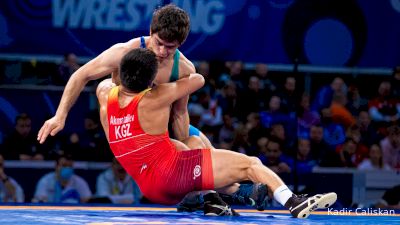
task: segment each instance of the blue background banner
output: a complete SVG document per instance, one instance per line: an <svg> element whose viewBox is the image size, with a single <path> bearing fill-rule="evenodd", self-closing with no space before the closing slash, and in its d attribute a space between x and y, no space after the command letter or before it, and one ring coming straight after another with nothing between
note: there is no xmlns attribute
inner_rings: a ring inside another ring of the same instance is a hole
<svg viewBox="0 0 400 225"><path fill-rule="evenodd" d="M242 60L246 62L262 62L274 64L288 64L296 61L307 64L333 66L390 67L400 64L400 0L371 1L355 0L182 0L164 1L160 0L2 0L0 4L0 54L45 55L62 55L68 52L74 52L79 56L94 57L115 43L127 41L131 38L147 34L153 10L160 5L172 2L186 10L191 18L191 32L188 39L180 49L190 60Z"/></svg>

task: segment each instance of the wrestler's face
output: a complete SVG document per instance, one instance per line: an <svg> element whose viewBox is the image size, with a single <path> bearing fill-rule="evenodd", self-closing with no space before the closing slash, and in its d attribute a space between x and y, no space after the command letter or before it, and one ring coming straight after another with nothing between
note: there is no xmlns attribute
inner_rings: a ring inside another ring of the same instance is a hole
<svg viewBox="0 0 400 225"><path fill-rule="evenodd" d="M170 42L165 41L160 38L156 32L155 34L151 34L151 36L149 48L155 53L157 58L159 62L162 62L163 60L171 58L174 54L179 45L178 41Z"/></svg>

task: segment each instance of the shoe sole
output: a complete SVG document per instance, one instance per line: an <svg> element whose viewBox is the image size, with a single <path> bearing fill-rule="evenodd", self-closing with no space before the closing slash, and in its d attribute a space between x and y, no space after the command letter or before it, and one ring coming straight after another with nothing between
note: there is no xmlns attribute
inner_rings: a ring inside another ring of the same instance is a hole
<svg viewBox="0 0 400 225"><path fill-rule="evenodd" d="M307 218L310 214L311 212L316 210L319 209L323 209L327 208L336 202L337 198L337 194L332 192L333 193L329 193L322 195L322 197L318 199L312 204L302 210L297 216L297 218Z"/></svg>

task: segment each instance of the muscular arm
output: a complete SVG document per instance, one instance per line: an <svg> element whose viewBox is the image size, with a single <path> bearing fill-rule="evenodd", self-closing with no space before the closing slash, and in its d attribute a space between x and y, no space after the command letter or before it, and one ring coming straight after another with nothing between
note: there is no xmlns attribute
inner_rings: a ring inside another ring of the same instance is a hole
<svg viewBox="0 0 400 225"><path fill-rule="evenodd" d="M170 105L177 100L189 95L194 92L200 88L204 85L204 79L202 75L195 73L190 75L175 82L162 84L156 87L155 90L158 100L157 105Z"/></svg>
<svg viewBox="0 0 400 225"><path fill-rule="evenodd" d="M187 107L189 98L189 94L179 99L173 104L172 109L171 116L172 114L171 122L172 128L176 139L181 140L182 140L186 139L189 135L189 121L190 121L188 112ZM181 69L183 76L181 74L180 78L187 76L187 74L195 73L195 68L193 64L187 59L182 55L183 59L182 60L182 65Z"/></svg>
<svg viewBox="0 0 400 225"><path fill-rule="evenodd" d="M86 84L90 81L104 77L114 72L118 71L120 60L127 51L131 49L130 47L135 40L125 43L117 44L111 47L83 66L74 73L69 80L66 86L57 110L55 116L45 122L38 134L38 142L43 143L49 134L53 136L63 129L64 127L67 116L71 108L76 101Z"/></svg>
<svg viewBox="0 0 400 225"><path fill-rule="evenodd" d="M173 103L171 115L172 115L171 120L172 129L174 133L174 135L177 140L181 140L181 141L189 137L189 125L190 121L188 112L187 107L189 98L189 94L185 96Z"/></svg>
<svg viewBox="0 0 400 225"><path fill-rule="evenodd" d="M108 94L113 87L116 86L112 79L104 79L98 86L96 90L96 95L98 99L100 107L99 114L100 112L100 119L101 123L106 135L107 140L109 140L108 133L107 114L107 108Z"/></svg>

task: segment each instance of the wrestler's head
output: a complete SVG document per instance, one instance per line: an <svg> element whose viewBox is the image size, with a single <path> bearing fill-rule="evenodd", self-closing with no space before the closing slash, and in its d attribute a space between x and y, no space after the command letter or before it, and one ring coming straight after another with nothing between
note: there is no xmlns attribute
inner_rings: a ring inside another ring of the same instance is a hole
<svg viewBox="0 0 400 225"><path fill-rule="evenodd" d="M121 85L131 91L135 92L139 92L149 87L154 79L158 68L158 64L155 53L150 50L143 48L138 48L130 51L123 57L121 62L120 69L120 75Z"/></svg>
<svg viewBox="0 0 400 225"><path fill-rule="evenodd" d="M152 20L150 28L150 36L151 36L148 48L154 51L159 61L161 61L170 57L174 54L176 49L185 41L189 33L190 27L190 22L188 14L180 8L172 4L169 4L156 10L153 14Z"/></svg>

